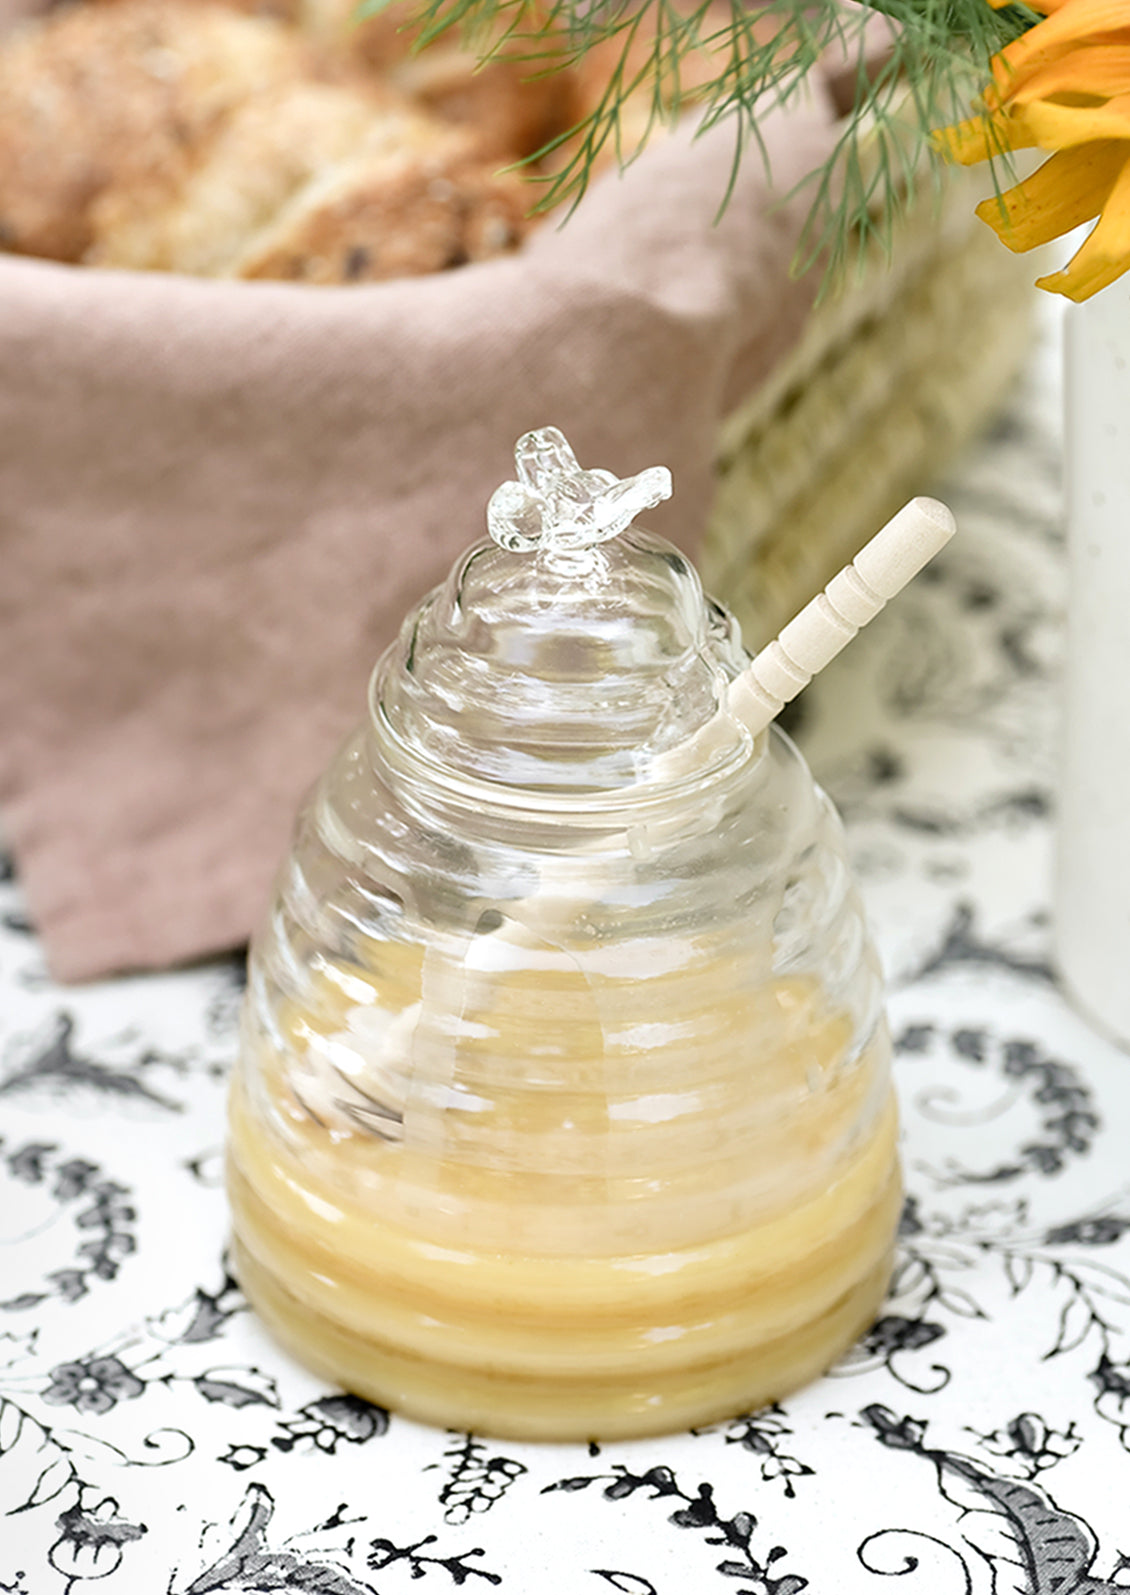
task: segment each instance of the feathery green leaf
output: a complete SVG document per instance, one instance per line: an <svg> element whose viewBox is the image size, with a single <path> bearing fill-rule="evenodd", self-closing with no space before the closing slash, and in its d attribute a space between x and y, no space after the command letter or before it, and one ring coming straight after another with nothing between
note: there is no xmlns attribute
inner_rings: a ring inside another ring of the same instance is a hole
<svg viewBox="0 0 1130 1595"><path fill-rule="evenodd" d="M534 174L544 186L538 210L575 205L608 152L624 165L640 151L653 131L692 107L704 128L731 126L735 150L729 190L719 198L723 209L741 164L756 147L765 161L758 123L771 106L789 104L807 91L807 79L832 52L842 65L837 78L847 98L839 140L828 164L804 178L809 208L796 264L801 271L821 260L830 274L845 267L876 239L884 246L928 155L929 130L962 118L978 88L988 79L991 55L1041 19L1023 3L995 11L985 0L874 0L847 8L833 0L772 0L748 6L741 0L420 0L406 9L420 49L451 30L484 61L501 54L526 64L533 76L576 65L594 52L600 89L586 118L531 157L531 163L557 153L549 172ZM891 25L889 49L876 63L873 28L883 18ZM357 15L372 16L387 9L394 0L363 0Z"/></svg>

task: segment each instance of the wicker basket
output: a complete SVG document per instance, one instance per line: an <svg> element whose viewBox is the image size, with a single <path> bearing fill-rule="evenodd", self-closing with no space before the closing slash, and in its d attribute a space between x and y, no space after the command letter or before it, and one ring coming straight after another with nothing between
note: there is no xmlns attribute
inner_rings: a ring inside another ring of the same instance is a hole
<svg viewBox="0 0 1130 1595"><path fill-rule="evenodd" d="M818 305L799 344L765 384L727 420L719 438L717 496L699 561L707 590L722 593L741 622L748 645L761 646L790 618L906 499L927 490L949 459L996 412L1029 346L1035 297L1032 259L1011 255L973 214L985 179L963 172L947 177L943 198L924 192L898 222L889 252L876 245L853 274Z"/></svg>

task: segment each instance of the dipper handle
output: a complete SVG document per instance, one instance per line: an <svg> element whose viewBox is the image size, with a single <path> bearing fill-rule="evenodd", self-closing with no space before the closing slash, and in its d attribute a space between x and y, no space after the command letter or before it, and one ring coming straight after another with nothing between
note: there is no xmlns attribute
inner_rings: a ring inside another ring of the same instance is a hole
<svg viewBox="0 0 1130 1595"><path fill-rule="evenodd" d="M756 735L770 722L942 548L957 530L954 518L947 506L932 498L918 497L906 504L831 581L753 660L727 689L724 708Z"/></svg>

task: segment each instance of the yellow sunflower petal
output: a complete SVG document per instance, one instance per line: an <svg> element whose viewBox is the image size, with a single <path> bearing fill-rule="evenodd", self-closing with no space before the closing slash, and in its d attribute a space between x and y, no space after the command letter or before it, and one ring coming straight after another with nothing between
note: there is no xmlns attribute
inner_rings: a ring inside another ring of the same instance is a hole
<svg viewBox="0 0 1130 1595"><path fill-rule="evenodd" d="M1098 36L1116 37L1130 28L1130 17L1127 12L1126 0L1066 0L1040 22L1011 42L1002 53L1019 62L1066 44L1074 46Z"/></svg>
<svg viewBox="0 0 1130 1595"><path fill-rule="evenodd" d="M1037 285L1050 291L1061 293L1076 301L1084 300L1106 287L1130 269L1130 149L1126 160L1095 227L1065 269L1037 280Z"/></svg>
<svg viewBox="0 0 1130 1595"><path fill-rule="evenodd" d="M931 132L931 142L936 152L948 161L968 166L999 156L1003 151L1035 147L1037 141L1020 123L1005 115L977 117Z"/></svg>
<svg viewBox="0 0 1130 1595"><path fill-rule="evenodd" d="M1065 95L1092 96L1099 100L1130 94L1130 43L1082 47L1036 70L1020 84L1001 94L1007 105L1022 105L1038 99L1050 99Z"/></svg>
<svg viewBox="0 0 1130 1595"><path fill-rule="evenodd" d="M1086 43L1124 43L1130 41L1130 14L1124 0L1068 0L1056 11L1001 50L994 59L994 78L1004 94L1014 92L1033 72Z"/></svg>
<svg viewBox="0 0 1130 1595"><path fill-rule="evenodd" d="M1113 142L1079 147L1052 155L1037 171L1007 191L981 202L976 213L1012 251L1023 252L1053 240L1098 215L1107 200L1130 152L1123 144Z"/></svg>
<svg viewBox="0 0 1130 1595"><path fill-rule="evenodd" d="M1070 106L1043 100L1018 108L1014 117L1040 148L1059 150L1107 139L1130 139L1130 93L1109 99L1103 106Z"/></svg>

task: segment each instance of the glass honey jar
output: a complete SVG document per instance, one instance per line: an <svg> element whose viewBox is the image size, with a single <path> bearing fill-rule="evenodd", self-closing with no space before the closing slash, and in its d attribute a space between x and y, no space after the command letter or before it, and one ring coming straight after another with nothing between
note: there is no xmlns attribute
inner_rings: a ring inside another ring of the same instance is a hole
<svg viewBox="0 0 1130 1595"><path fill-rule="evenodd" d="M240 1053L232 1089L229 1170L236 1271L254 1307L305 1364L368 1399L443 1426L508 1436L563 1439L641 1435L719 1419L775 1399L824 1370L875 1316L886 1286L901 1197L881 979L846 862L840 823L795 747L775 726L754 737L719 705L747 660L737 627L674 546L635 527L633 517L670 490L662 469L620 483L606 471L581 471L561 434L546 428L519 441L518 476L491 499L490 531L408 618L372 674L367 715L312 793L251 956Z"/></svg>

